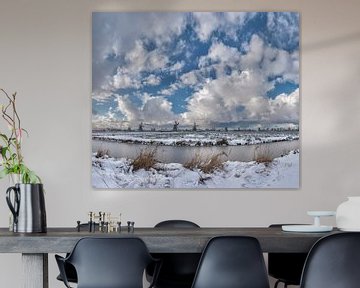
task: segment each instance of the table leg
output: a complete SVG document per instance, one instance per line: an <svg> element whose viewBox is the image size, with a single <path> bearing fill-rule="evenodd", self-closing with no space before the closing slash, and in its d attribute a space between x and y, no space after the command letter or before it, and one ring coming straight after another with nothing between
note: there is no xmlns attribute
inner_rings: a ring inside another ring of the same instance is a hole
<svg viewBox="0 0 360 288"><path fill-rule="evenodd" d="M48 288L48 254L38 254L22 253L22 262L23 284L23 288Z"/></svg>

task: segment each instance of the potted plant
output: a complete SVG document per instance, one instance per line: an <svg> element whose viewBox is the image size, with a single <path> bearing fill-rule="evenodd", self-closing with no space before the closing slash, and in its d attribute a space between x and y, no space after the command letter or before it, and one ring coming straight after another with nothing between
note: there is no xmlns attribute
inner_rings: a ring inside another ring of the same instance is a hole
<svg viewBox="0 0 360 288"><path fill-rule="evenodd" d="M0 104L1 114L5 124L9 127L7 133L0 133L0 179L9 175L14 185L8 188L6 194L6 200L13 215L13 232L46 232L46 219L45 204L43 188L40 177L37 175L25 165L21 148L23 136L29 134L21 125L21 121L16 106L16 93L9 95L4 89L0 89L0 91L5 97L5 104Z"/></svg>
<svg viewBox="0 0 360 288"><path fill-rule="evenodd" d="M41 179L31 170L24 164L24 160L22 154L21 147L23 136L24 134L28 135L28 133L25 129L21 127L21 121L16 108L16 92L10 96L5 90L1 89L0 90L6 97L8 103L4 104L0 104L1 112L1 116L9 128L8 135L4 133L0 133L0 138L2 142L0 145L0 161L1 166L0 175L0 180L10 174L14 183L41 183Z"/></svg>

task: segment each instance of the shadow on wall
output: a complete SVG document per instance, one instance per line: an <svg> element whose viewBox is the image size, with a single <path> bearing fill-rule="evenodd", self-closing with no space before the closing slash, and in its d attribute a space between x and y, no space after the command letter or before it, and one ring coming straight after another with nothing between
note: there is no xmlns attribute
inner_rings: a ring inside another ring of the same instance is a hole
<svg viewBox="0 0 360 288"><path fill-rule="evenodd" d="M358 41L360 40L360 32L350 34L339 37L338 37L318 42L306 44L302 46L302 51L307 52L320 49L328 48L332 46L335 46L342 45L345 43L353 42Z"/></svg>
<svg viewBox="0 0 360 288"><path fill-rule="evenodd" d="M359 168L354 159L359 157L358 149L360 142L360 137L358 124L360 120L360 99L358 95L360 79L360 61L358 54L360 43L360 31L351 34L344 29L342 34L328 39L309 42L302 45L301 51L303 58L302 65L303 93L302 120L304 136L307 140L303 142L306 152L303 156L304 163L313 161L322 165L302 169L302 188L306 191L316 191L316 195L311 195L322 201L323 205L336 207L335 203L341 203L345 196L357 194ZM329 180L336 179L336 181Z"/></svg>

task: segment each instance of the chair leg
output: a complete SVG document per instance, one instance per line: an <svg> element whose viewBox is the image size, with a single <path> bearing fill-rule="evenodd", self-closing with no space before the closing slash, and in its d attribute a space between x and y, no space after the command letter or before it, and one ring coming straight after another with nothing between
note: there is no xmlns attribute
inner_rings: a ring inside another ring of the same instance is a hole
<svg viewBox="0 0 360 288"><path fill-rule="evenodd" d="M284 286L282 287L287 288L288 287L287 283L280 280L277 280L274 285L274 288L277 288L279 284L280 283L284 283Z"/></svg>

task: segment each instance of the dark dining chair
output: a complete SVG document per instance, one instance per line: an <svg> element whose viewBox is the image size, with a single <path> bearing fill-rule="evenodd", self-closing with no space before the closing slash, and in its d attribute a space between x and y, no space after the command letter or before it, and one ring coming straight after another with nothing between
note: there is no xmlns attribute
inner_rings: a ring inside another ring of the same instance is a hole
<svg viewBox="0 0 360 288"><path fill-rule="evenodd" d="M154 287L159 288L190 288L192 284L196 271L201 255L200 253L157 253L152 255L158 259L161 259L162 263L161 269ZM190 221L184 220L167 220L159 223L155 225L155 229L171 228L169 229L184 228L200 228L198 225ZM147 270L147 278L148 280L152 279L153 275L153 266L151 265Z"/></svg>
<svg viewBox="0 0 360 288"><path fill-rule="evenodd" d="M329 235L322 238L316 242L310 251L306 261L301 281L300 288L356 288L360 287L360 232L348 232Z"/></svg>
<svg viewBox="0 0 360 288"><path fill-rule="evenodd" d="M302 272L307 255L307 253L268 253L268 275L278 280L274 283L274 288L277 288L280 283L283 283L284 287L285 288L289 285L300 285L300 281ZM273 224L268 227L273 228L281 228L282 225L289 225L287 224Z"/></svg>
<svg viewBox="0 0 360 288"><path fill-rule="evenodd" d="M65 261L63 267L64 265L64 274L66 275L67 281L73 283L77 283L77 274L74 266L71 264ZM63 278L61 274L57 274L59 275L55 278L58 280L64 282ZM69 254L67 254L66 256L67 258Z"/></svg>
<svg viewBox="0 0 360 288"><path fill-rule="evenodd" d="M211 239L204 250L196 273L192 288L269 288L269 285L266 268L260 245L256 238L245 236L220 236Z"/></svg>
<svg viewBox="0 0 360 288"><path fill-rule="evenodd" d="M73 265L69 263L65 262L64 265L65 274L66 274L68 282L75 283L77 283L77 274L75 269ZM89 229L89 224L87 223L84 223L80 224L80 229ZM63 282L63 279L60 273L56 278L58 280ZM97 223L95 223L95 229L97 229L99 228L99 224ZM66 256L67 258L69 255L69 253L67 253Z"/></svg>
<svg viewBox="0 0 360 288"><path fill-rule="evenodd" d="M138 238L109 238L103 237L101 238L83 238L79 240L68 257L64 258L58 255L55 256L60 272L61 276L66 287L70 287L65 270L65 263L69 263L74 266L77 274L77 288L91 288L95 287L108 288L143 288L143 275L144 271L149 264L156 262L159 264L155 267L154 282L160 266L160 262L152 258L144 242ZM149 286L153 288L153 283Z"/></svg>

